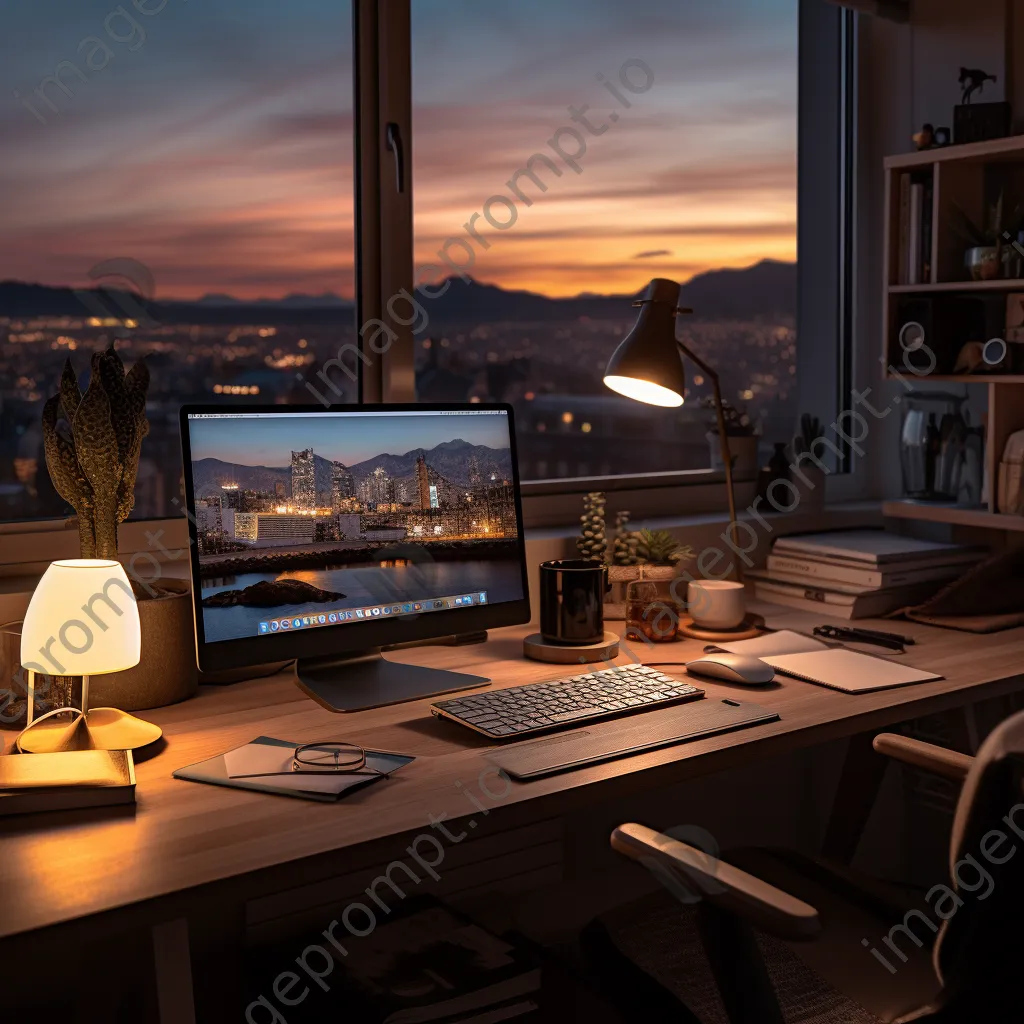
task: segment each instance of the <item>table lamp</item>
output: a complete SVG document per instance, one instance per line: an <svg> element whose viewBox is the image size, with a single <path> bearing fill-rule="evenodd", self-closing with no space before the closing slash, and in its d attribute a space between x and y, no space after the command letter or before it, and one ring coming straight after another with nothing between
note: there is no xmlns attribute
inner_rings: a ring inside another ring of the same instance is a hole
<svg viewBox="0 0 1024 1024"><path fill-rule="evenodd" d="M140 663L141 631L137 602L124 569L117 560L71 559L52 562L33 593L22 627L21 661L28 674L28 703L26 727L17 740L18 749L25 753L83 749L135 749L159 738L161 730L116 708L89 708L89 676L123 671ZM36 676L43 675L81 676L81 709L58 708L34 719Z"/></svg>
<svg viewBox="0 0 1024 1024"><path fill-rule="evenodd" d="M734 544L739 548L736 521L736 510L731 461L719 377L716 371L675 336L676 316L681 313L688 314L693 310L678 307L680 284L666 279L653 279L640 299L632 304L641 309L635 325L611 356L604 375L604 384L625 397L651 405L672 408L681 406L685 400L686 382L684 365L681 355L687 357L706 374L712 384L727 494L730 530ZM740 561L734 560L737 579L741 578Z"/></svg>

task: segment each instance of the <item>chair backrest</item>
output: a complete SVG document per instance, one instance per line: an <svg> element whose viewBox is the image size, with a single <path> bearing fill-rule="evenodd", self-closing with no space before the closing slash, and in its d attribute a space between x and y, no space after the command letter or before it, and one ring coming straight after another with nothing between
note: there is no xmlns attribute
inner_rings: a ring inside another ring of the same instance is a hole
<svg viewBox="0 0 1024 1024"><path fill-rule="evenodd" d="M1024 755L1024 713L1016 714L999 725L982 744L961 793L951 834L950 855L951 886L934 886L926 898L936 922L945 921L935 951L935 968L944 986L945 997L954 999L985 994L997 1000L1019 990L1020 971L1024 968Z"/></svg>

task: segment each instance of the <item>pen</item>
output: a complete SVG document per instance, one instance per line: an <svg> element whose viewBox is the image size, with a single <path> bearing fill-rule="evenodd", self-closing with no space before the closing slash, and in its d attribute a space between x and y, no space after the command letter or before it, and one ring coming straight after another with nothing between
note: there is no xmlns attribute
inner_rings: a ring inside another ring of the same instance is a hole
<svg viewBox="0 0 1024 1024"><path fill-rule="evenodd" d="M815 627L813 631L814 635L836 640L843 640L868 643L896 650L902 650L904 646L913 645L916 641L911 637L875 630L829 625Z"/></svg>

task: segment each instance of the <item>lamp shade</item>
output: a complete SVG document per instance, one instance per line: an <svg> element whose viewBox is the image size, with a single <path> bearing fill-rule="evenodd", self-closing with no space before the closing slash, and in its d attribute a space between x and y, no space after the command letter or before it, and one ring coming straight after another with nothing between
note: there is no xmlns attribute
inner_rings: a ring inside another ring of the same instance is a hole
<svg viewBox="0 0 1024 1024"><path fill-rule="evenodd" d="M664 279L654 279L650 283L641 301L640 312L636 324L614 352L605 371L604 382L609 388L629 398L649 404L666 407L677 407L683 404L685 393L685 371L675 338L675 327L680 287L678 283Z"/></svg>
<svg viewBox="0 0 1024 1024"><path fill-rule="evenodd" d="M46 674L86 676L120 671L136 666L140 662L141 632L137 603L125 570L119 562L110 560L72 559L53 562L45 572L34 592L24 619L21 641L21 661L25 668Z"/></svg>

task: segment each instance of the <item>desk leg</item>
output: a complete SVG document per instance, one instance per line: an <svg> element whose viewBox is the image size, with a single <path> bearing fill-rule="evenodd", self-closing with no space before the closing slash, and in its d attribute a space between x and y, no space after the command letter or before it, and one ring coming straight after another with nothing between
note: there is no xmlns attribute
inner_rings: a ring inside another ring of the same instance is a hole
<svg viewBox="0 0 1024 1024"><path fill-rule="evenodd" d="M850 738L838 787L835 796L822 849L824 857L847 865L851 863L880 792L888 761L872 749L874 733L863 733Z"/></svg>
<svg viewBox="0 0 1024 1024"><path fill-rule="evenodd" d="M157 995L160 1024L196 1024L192 979L188 923L183 917L153 926L152 931Z"/></svg>

